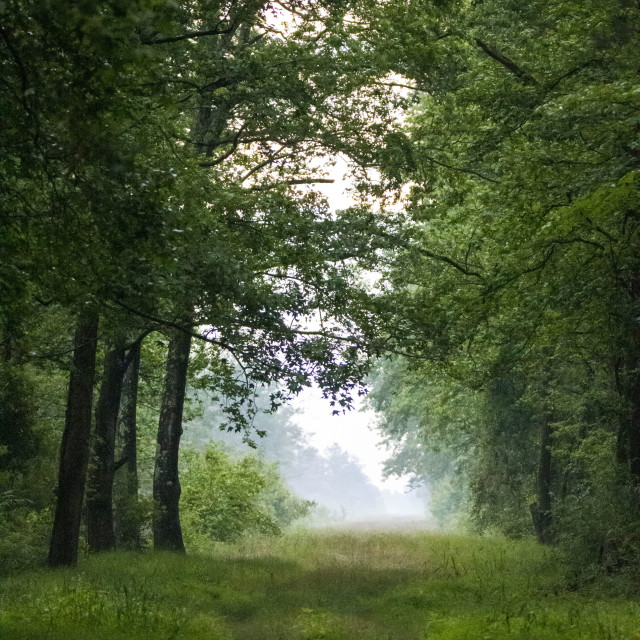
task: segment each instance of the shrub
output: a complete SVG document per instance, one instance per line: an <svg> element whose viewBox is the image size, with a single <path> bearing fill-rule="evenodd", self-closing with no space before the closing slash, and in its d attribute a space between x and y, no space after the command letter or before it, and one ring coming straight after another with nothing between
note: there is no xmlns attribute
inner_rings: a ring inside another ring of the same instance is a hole
<svg viewBox="0 0 640 640"><path fill-rule="evenodd" d="M181 481L182 486L181 509L181 519L186 540L192 544L208 540L219 541L232 541L253 533L277 535L293 521L308 514L313 504L295 496L286 488L275 464L270 464L255 455L235 459L219 444L207 446L203 452L186 449L182 458Z"/></svg>
<svg viewBox="0 0 640 640"><path fill-rule="evenodd" d="M0 492L0 574L22 569L42 563L46 553L51 524L51 513L49 508L35 511L29 501L19 498L11 491Z"/></svg>

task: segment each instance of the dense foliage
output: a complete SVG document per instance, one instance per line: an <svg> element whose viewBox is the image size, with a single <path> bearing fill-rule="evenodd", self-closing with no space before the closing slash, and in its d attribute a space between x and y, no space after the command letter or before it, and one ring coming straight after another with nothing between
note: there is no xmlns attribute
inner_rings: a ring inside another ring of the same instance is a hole
<svg viewBox="0 0 640 640"><path fill-rule="evenodd" d="M183 492L181 501L184 527L187 537L195 541L233 541L243 536L252 534L279 535L286 526L309 513L313 503L296 497L286 488L275 464L266 463L257 456L247 456L234 460L221 444L207 446L201 453L194 450L186 451L183 460L182 480Z"/></svg>
<svg viewBox="0 0 640 640"><path fill-rule="evenodd" d="M580 561L614 572L637 563L640 504L640 415L638 70L640 11L633 0L482 0L286 0L100 1L8 0L0 4L0 97L4 114L0 138L0 298L0 488L4 553L18 559L19 531L28 530L25 556L33 557L53 519L49 561L53 566L74 564L84 539L93 551L142 546L150 513L155 547L182 551L179 461L183 419L191 416L186 384L208 391L222 409L227 423L250 438L261 387L270 389L265 409L273 411L307 386L317 384L336 412L350 407L376 357L383 356L373 377L373 404L383 415L381 428L394 450L388 472L410 472L435 486L434 510L449 522L465 520L477 529L568 544ZM230 540L247 528L274 532L304 506L286 493L272 468L255 461L231 462L216 448L192 456L183 468L190 534ZM349 162L356 205L333 212L314 185L331 181L324 167L339 154ZM337 475L353 467L345 453L338 451L317 473ZM268 509L259 497L268 486L274 491Z"/></svg>
<svg viewBox="0 0 640 640"><path fill-rule="evenodd" d="M519 536L535 532L540 541L567 540L590 561L610 567L637 561L638 492L640 488L638 398L640 344L638 330L638 98L637 57L640 14L635 3L600 1L578 3L556 0L552 2L482 2L425 24L437 37L429 53L448 62L439 68L413 66L405 71L416 82L415 106L408 117L405 136L397 135L388 180L408 185L404 249L386 272L390 316L394 319L390 342L403 359L381 367L373 403L384 413L383 432L399 444L388 469L434 478L446 490L456 487L450 503L469 510L475 527Z"/></svg>
<svg viewBox="0 0 640 640"><path fill-rule="evenodd" d="M36 452L30 419L39 401L28 407L29 367L40 366L44 355L30 348L32 320L57 312L55 362L69 376L50 564L74 564L77 552L84 491L88 468L87 514L89 546L94 550L112 549L117 539L112 511L114 479L127 465L129 502L137 500L135 417L139 382L140 347L157 330L167 337L153 484L155 541L162 547L182 549L179 515L178 451L192 337L206 345L207 384L226 398L228 418L239 427L250 427L255 384L273 383L272 408L314 381L337 406L348 406L363 377L374 338L366 294L342 249L350 244L348 226L329 211L323 198L307 185L327 182L321 159L341 152L355 166L375 166L376 150L390 124L397 97L378 81L384 69L365 63L366 43L356 37L362 27L348 15L357 3L274 3L252 0L183 3L106 1L95 3L8 2L2 4L2 101L7 113L0 140L3 201L1 290L2 396L2 453L26 459ZM204 367L196 355L191 376ZM91 440L94 394L97 414Z"/></svg>

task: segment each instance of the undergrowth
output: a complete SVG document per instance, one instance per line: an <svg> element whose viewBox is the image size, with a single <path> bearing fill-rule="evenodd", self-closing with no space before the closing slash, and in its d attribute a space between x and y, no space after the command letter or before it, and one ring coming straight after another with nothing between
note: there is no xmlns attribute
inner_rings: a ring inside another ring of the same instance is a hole
<svg viewBox="0 0 640 640"><path fill-rule="evenodd" d="M639 605L630 587L620 580L606 583L604 577L577 588L568 580L561 557L554 551L528 542L419 533L298 532L281 538L255 538L234 544L214 544L207 553L184 556L158 553L140 554L120 552L86 557L75 570L32 571L6 578L0 587L0 638L15 640L307 640L349 640L357 638L388 640L515 640L640 640Z"/></svg>

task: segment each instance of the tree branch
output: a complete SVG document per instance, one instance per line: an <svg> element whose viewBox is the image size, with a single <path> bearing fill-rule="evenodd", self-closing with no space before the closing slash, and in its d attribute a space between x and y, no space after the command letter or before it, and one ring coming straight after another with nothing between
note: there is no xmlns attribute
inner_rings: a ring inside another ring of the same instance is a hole
<svg viewBox="0 0 640 640"><path fill-rule="evenodd" d="M472 270L460 263L447 256L441 255L420 247L411 244L393 235L381 232L377 232L376 235L392 240L395 244L397 246L408 250L415 251L425 256L445 263L451 266L465 275L481 278L483 277L481 273Z"/></svg>
<svg viewBox="0 0 640 640"><path fill-rule="evenodd" d="M115 304L140 317L153 321L160 325L173 328L188 334L192 337L208 343L215 344L219 346L233 354L235 351L234 347L221 341L210 338L192 330L191 328L179 323L161 318L135 309L126 304L121 301L116 300Z"/></svg>
<svg viewBox="0 0 640 640"><path fill-rule="evenodd" d="M491 182L495 184L500 184L500 181L493 178L487 176L475 170L462 167L456 167L442 162L435 159L431 157L425 157L426 160L435 164L451 170L469 174L474 175L484 180Z"/></svg>
<svg viewBox="0 0 640 640"><path fill-rule="evenodd" d="M342 336L335 334L322 331L303 330L293 329L289 328L288 331L295 334L295 335L318 336L338 341L354 343L358 343L360 342L357 337Z"/></svg>
<svg viewBox="0 0 640 640"><path fill-rule="evenodd" d="M203 163L199 163L199 167L211 167L215 166L219 164L231 156L235 152L238 147L240 143L240 138L243 132L247 125L245 122L238 130L237 134L231 142L231 148L226 152L220 155L216 160L209 162ZM196 143L200 146L206 146L206 143Z"/></svg>
<svg viewBox="0 0 640 640"><path fill-rule="evenodd" d="M155 45L172 43L188 39L217 35L222 35L232 33L236 27L232 25L225 29L213 29L201 31L195 31L187 32L178 36L175 36L155 39L151 38L142 40L141 43L145 45Z"/></svg>
<svg viewBox="0 0 640 640"><path fill-rule="evenodd" d="M125 456L113 464L113 470L114 474L116 472L128 462L129 458L129 456Z"/></svg>
<svg viewBox="0 0 640 640"><path fill-rule="evenodd" d="M512 73L521 79L525 84L532 85L539 85L538 81L532 76L521 68L516 63L488 44L476 38L476 45L482 49L485 53L508 69Z"/></svg>
<svg viewBox="0 0 640 640"><path fill-rule="evenodd" d="M544 269L554 255L557 247L559 243L552 243L548 249L544 257L537 263L532 266L521 271L507 278L502 282L498 282L486 290L486 295L490 295L514 282L525 275L540 271Z"/></svg>
<svg viewBox="0 0 640 640"><path fill-rule="evenodd" d="M278 158L278 154L285 148L282 144L280 148L270 154L266 159L255 166L247 172L241 177L239 181L241 184L247 180L250 177L259 171L273 162ZM287 154L290 156L291 154Z"/></svg>
<svg viewBox="0 0 640 640"><path fill-rule="evenodd" d="M559 84L564 80L578 73L584 69L594 64L598 64L600 61L597 59L589 59L583 63L569 70L565 73L561 75L549 85L547 86L547 90L552 90Z"/></svg>
<svg viewBox="0 0 640 640"><path fill-rule="evenodd" d="M301 179L291 179L276 183L264 185L257 185L250 188L250 191L264 191L272 189L282 185L298 185L322 183L323 184L331 184L336 181L332 179L314 178Z"/></svg>
<svg viewBox="0 0 640 640"><path fill-rule="evenodd" d="M446 263L453 267L465 275L482 278L482 274L478 272L469 269L449 257L438 254L422 248L408 246L405 248L412 248L424 256L432 258Z"/></svg>
<svg viewBox="0 0 640 640"><path fill-rule="evenodd" d="M551 240L552 244L561 245L569 244L578 243L586 244L594 247L601 251L605 251L605 247L599 242L583 238L577 237L573 237L571 238L561 238Z"/></svg>

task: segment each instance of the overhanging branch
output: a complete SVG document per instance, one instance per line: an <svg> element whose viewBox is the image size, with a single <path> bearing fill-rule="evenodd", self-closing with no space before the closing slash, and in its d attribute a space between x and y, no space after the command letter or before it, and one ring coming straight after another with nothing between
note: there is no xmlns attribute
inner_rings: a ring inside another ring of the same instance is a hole
<svg viewBox="0 0 640 640"><path fill-rule="evenodd" d="M308 178L306 179L294 179L286 180L281 182L264 185L257 185L250 188L250 191L264 191L276 188L283 185L292 185L319 184L331 184L336 181L332 179L314 178Z"/></svg>
<svg viewBox="0 0 640 640"><path fill-rule="evenodd" d="M382 232L376 232L376 235L380 236L392 241L395 246L411 251L415 251L422 255L445 263L451 266L465 275L479 278L483 277L481 273L470 269L466 266L447 256L435 253L427 249L413 245L406 241L393 235Z"/></svg>
<svg viewBox="0 0 640 640"><path fill-rule="evenodd" d="M153 39L155 38L150 38L142 40L141 43L147 45L155 45L172 43L188 39L192 39L209 36L229 34L235 30L236 26L232 25L225 29L221 29L217 28L208 30L198 31L192 31L176 36Z"/></svg>
<svg viewBox="0 0 640 640"><path fill-rule="evenodd" d="M512 73L521 79L525 84L532 85L539 85L538 81L514 62L514 61L507 57L495 48L479 39L475 39L476 45L492 58L500 63Z"/></svg>
<svg viewBox="0 0 640 640"><path fill-rule="evenodd" d="M442 162L431 157L424 156L425 160L437 165L451 170L476 176L486 181L491 182L495 184L500 184L500 181L485 175L475 170L463 167L456 167Z"/></svg>
<svg viewBox="0 0 640 640"><path fill-rule="evenodd" d="M164 319L148 313L140 311L132 307L121 301L116 300L115 304L138 316L154 322L161 326L170 327L188 334L192 337L208 343L215 344L219 346L233 354L235 350L233 346L221 341L203 335L194 330L190 327L184 325L170 320Z"/></svg>

